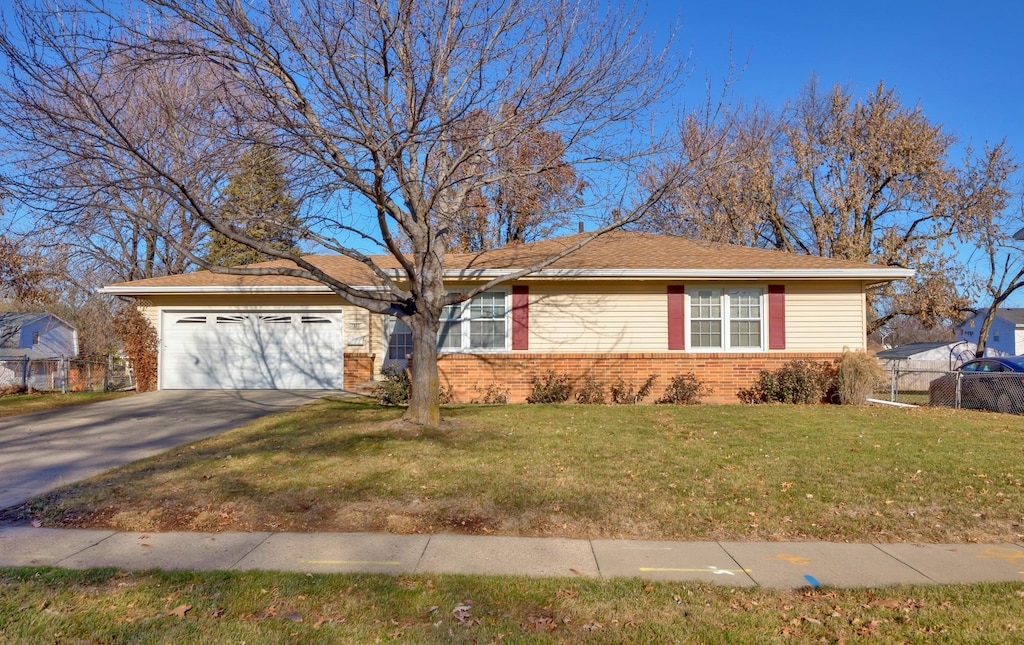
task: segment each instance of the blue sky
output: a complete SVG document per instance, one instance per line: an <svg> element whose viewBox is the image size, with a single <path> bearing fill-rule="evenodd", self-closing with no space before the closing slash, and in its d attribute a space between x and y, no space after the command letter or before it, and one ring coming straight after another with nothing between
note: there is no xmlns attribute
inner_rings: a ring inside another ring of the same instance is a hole
<svg viewBox="0 0 1024 645"><path fill-rule="evenodd" d="M684 100L699 101L705 96L705 79L709 77L718 89L729 70L730 54L737 68L745 68L732 90L734 97L749 101L759 98L778 108L798 93L814 73L825 88L837 83L851 85L856 96L863 97L881 81L898 92L905 105L919 105L928 118L976 149L1005 139L1019 160L1024 160L1024 3L1005 0L968 2L905 0L842 2L795 0L713 0L706 2L651 0L647 6L645 27L663 37L672 23L681 25L676 44L693 53L693 76L684 93ZM1006 305L1024 307L1024 293L1018 292ZM971 248L961 250L961 260L970 264Z"/></svg>
<svg viewBox="0 0 1024 645"><path fill-rule="evenodd" d="M859 97L868 93L881 80L898 91L905 105L920 104L926 115L965 142L973 142L976 147L1004 139L1024 157L1024 69L1024 4L1005 0L976 2L877 0L842 2L792 0L787 2L727 0L692 2L652 0L647 7L646 25L663 35L667 25L677 21L682 27L677 37L679 45L694 52L694 76L688 88L699 100L706 72L717 84L727 72L730 56L746 70L734 87L735 95L746 100L759 97L776 107L795 95L814 72L824 86L849 82Z"/></svg>

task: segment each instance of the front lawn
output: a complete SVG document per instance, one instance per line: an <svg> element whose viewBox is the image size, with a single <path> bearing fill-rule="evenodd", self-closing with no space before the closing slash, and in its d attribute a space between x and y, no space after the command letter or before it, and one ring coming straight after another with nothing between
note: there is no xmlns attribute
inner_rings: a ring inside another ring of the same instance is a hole
<svg viewBox="0 0 1024 645"><path fill-rule="evenodd" d="M36 519L46 526L104 527L125 530L215 530L456 532L509 535L690 540L781 540L983 542L1020 541L1024 536L1024 472L1024 417L948 409L820 406L464 406L445 409L450 425L415 432L393 425L401 410L328 400L253 422L228 433L113 470L89 482L64 488L1 515L6 519Z"/></svg>
<svg viewBox="0 0 1024 645"><path fill-rule="evenodd" d="M84 404L126 396L131 393L123 392L98 392L48 393L34 392L32 393L4 396L0 397L0 417L4 417L42 411L55 408Z"/></svg>
<svg viewBox="0 0 1024 645"><path fill-rule="evenodd" d="M75 642L190 643L311 643L400 641L422 643L577 643L686 643L845 642L866 639L875 642L957 642L1018 643L1024 628L1024 588L1014 583L881 588L872 590L810 589L787 591L733 588L711 584L652 582L630 579L611 580L466 576L309 575L267 572L119 572L110 570L0 569L0 641L7 643Z"/></svg>

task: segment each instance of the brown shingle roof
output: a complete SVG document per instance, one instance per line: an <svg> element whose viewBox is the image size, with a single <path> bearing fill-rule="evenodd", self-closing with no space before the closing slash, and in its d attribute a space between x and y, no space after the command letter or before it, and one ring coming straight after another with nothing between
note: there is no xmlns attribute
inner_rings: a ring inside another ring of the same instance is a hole
<svg viewBox="0 0 1024 645"><path fill-rule="evenodd" d="M762 269L851 269L880 268L869 264L734 245L692 240L687 238L638 232L617 230L608 233L590 242L577 251L551 265L551 269L627 270L656 269L660 270L685 269L757 270ZM538 262L577 243L590 234L584 233L472 254L449 255L446 268L505 269L522 268Z"/></svg>
<svg viewBox="0 0 1024 645"><path fill-rule="evenodd" d="M875 277L886 280L904 277L899 270L863 263L701 241L678 237L620 230L607 233L547 267L547 275L563 275L568 272L578 275L637 277L646 273L664 275L700 272L763 272L767 275L782 272L828 272L838 277L849 273L849 278ZM445 268L450 275L482 273L491 274L528 267L572 246L589 235L584 233L476 253L450 254L445 258ZM146 288L168 289L173 288L217 287L258 289L262 288L315 287L319 284L305 279L275 275L229 275L199 271L192 273L109 285L104 291L116 293L128 287L136 293ZM305 256L313 264L332 276L354 286L371 286L379 282L371 271L358 261L339 255ZM398 271L398 261L389 255L370 256L383 270ZM295 266L285 260L249 265L256 268Z"/></svg>

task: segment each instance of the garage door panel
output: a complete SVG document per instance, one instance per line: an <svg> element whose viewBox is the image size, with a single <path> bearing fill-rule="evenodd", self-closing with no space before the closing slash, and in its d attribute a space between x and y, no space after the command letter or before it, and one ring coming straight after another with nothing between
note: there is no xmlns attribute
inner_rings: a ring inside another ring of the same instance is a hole
<svg viewBox="0 0 1024 645"><path fill-rule="evenodd" d="M161 387L168 389L341 389L343 385L343 346L341 313L279 312L232 312L164 312L161 360Z"/></svg>

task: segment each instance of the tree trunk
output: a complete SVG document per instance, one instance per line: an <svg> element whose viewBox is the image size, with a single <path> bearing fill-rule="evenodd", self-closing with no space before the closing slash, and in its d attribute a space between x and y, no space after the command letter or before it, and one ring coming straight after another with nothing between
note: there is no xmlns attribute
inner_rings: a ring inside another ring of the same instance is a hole
<svg viewBox="0 0 1024 645"><path fill-rule="evenodd" d="M997 304L995 303L988 309L979 329L977 344L975 352L976 357L983 357L986 348L989 332L997 311Z"/></svg>
<svg viewBox="0 0 1024 645"><path fill-rule="evenodd" d="M411 376L411 388L409 405L403 419L421 425L436 426L440 423L439 395L440 387L437 363L437 349L439 322L439 316L426 313L418 313L404 320L412 331L413 349L413 359L410 366Z"/></svg>

